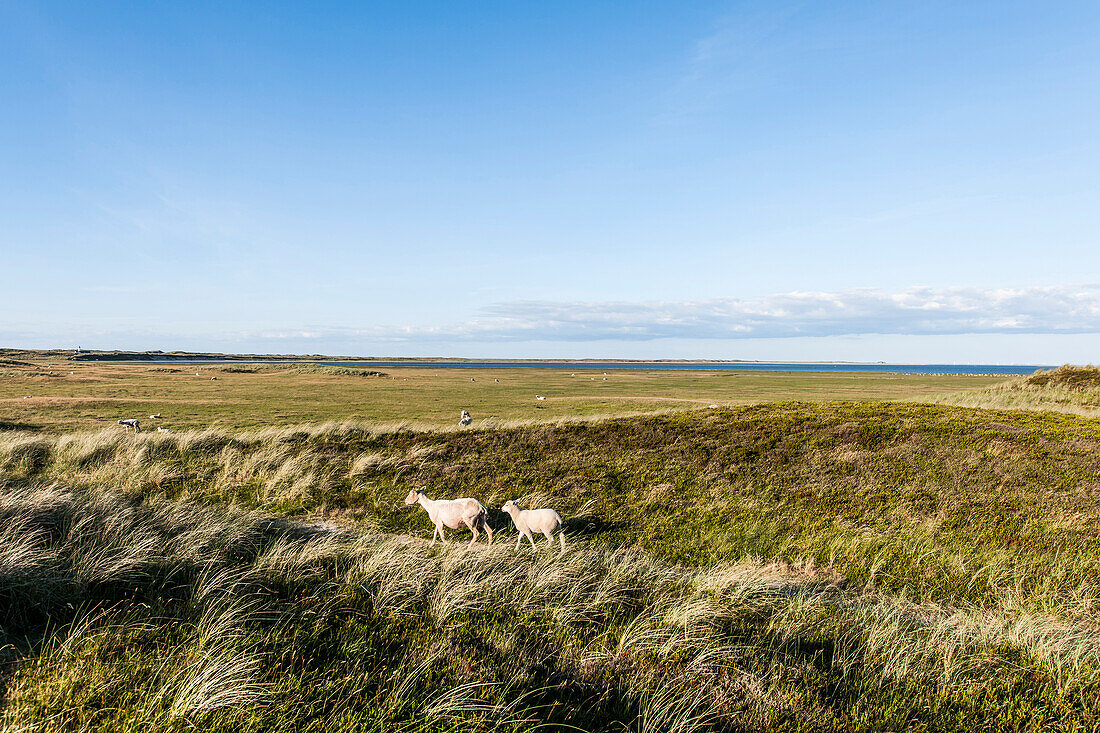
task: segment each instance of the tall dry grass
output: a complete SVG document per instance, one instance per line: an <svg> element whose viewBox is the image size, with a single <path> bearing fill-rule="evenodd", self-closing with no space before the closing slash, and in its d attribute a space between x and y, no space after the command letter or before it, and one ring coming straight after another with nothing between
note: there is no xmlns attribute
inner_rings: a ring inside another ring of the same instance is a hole
<svg viewBox="0 0 1100 733"><path fill-rule="evenodd" d="M923 402L989 409L1044 410L1089 417L1100 416L1100 368L1091 365L1083 366L1065 365L1056 369L1040 371L1032 375L1014 378L993 386L932 397L918 398Z"/></svg>
<svg viewBox="0 0 1100 733"><path fill-rule="evenodd" d="M586 710L591 731L617 724L636 731L757 730L889 730L923 719L929 726L992 702L1033 710L1052 730L1070 730L1069 722L1095 720L1100 681L1100 620L1091 612L1069 622L1059 615L915 602L847 582L833 570L804 563L779 565L748 559L699 568L668 564L636 551L576 546L567 554L514 552L508 547L429 547L424 540L386 534L318 531L259 513L40 486L9 486L0 491L0 600L6 644L18 649L2 718L6 730L135 729L296 729L308 723L333 730L523 729L540 720L585 728L568 705ZM362 655L371 665L346 667L339 679L328 679L322 661ZM1017 730L995 716L986 721L989 730ZM1083 604L1095 610L1096 595Z"/></svg>

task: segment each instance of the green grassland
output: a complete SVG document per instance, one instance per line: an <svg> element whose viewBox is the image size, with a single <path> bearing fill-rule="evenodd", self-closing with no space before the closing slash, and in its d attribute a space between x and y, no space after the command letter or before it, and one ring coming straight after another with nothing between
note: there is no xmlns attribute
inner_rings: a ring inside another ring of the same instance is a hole
<svg viewBox="0 0 1100 733"><path fill-rule="evenodd" d="M439 370L449 381L417 386L419 396L482 395L500 414L464 430L452 424L450 407L409 421L352 419L353 409L394 389L396 370L383 377L309 369L220 372L214 383L130 365L98 364L98 376L120 390L165 375L182 382L162 391L185 410L187 390L232 384L263 402L255 423L204 404L194 416L225 415L215 428L133 435L92 414L41 419L25 429L0 430L0 716L10 731L486 731L493 730L676 731L1090 731L1100 729L1100 419L1046 410L990 410L915 402L938 389L956 393L981 378L922 378L831 383L752 374L610 373L606 395L674 396L723 406L604 418L564 399L580 390L568 375L503 372ZM428 547L431 527L423 511L401 501L412 486L440 498L474 495L488 505L498 542L467 549L467 532L449 532L450 544ZM516 536L499 507L506 499L555 508L566 518L568 550L514 548ZM303 408L313 424L283 425L290 395L263 395L262 384L313 384L346 402ZM551 398L541 411L523 401L534 390ZM1049 389L1043 378L1023 389Z"/></svg>
<svg viewBox="0 0 1100 733"><path fill-rule="evenodd" d="M1005 378L970 376L863 374L576 369L385 368L381 377L376 367L341 367L257 365L205 366L65 361L40 357L0 365L0 427L59 432L94 429L115 424L118 419L161 413L166 417L159 424L175 430L215 426L237 429L331 421L410 422L436 426L454 425L462 409L470 410L476 421L541 421L569 417L602 416L784 400L889 400L915 398L997 384ZM536 402L536 393L548 398Z"/></svg>

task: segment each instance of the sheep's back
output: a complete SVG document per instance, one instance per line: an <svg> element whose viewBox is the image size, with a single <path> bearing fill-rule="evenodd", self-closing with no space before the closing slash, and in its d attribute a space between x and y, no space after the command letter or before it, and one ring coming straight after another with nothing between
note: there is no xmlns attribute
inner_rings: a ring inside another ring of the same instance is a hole
<svg viewBox="0 0 1100 733"><path fill-rule="evenodd" d="M540 532L557 530L562 524L561 516L553 509L535 509L524 511L524 518L529 529Z"/></svg>

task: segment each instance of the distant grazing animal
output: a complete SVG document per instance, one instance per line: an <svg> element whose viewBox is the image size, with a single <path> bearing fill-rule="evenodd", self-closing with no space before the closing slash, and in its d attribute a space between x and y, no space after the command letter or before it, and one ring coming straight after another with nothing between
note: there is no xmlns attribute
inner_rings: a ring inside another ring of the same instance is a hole
<svg viewBox="0 0 1100 733"><path fill-rule="evenodd" d="M117 421L119 425L124 426L127 431L132 427L136 433L140 433L140 424L138 419L130 418L132 419L121 419Z"/></svg>
<svg viewBox="0 0 1100 733"><path fill-rule="evenodd" d="M424 508L435 527L431 545L434 545L437 535L442 542L447 543L442 528L457 529L465 525L474 533L469 546L473 545L479 537L479 528L488 534L488 544L492 545L493 533L487 522L487 510L480 502L472 498L463 498L451 500L432 500L425 495L421 489L411 489L405 500L405 504L410 505L418 503Z"/></svg>
<svg viewBox="0 0 1100 733"><path fill-rule="evenodd" d="M560 542L561 552L565 552L565 542L564 531L561 531L562 520L559 514L551 509L542 509L522 510L515 501L509 500L502 506L502 511L510 515L519 533L516 547L517 551L524 536L529 540L533 549L537 549L532 534L536 532L543 534L551 545L553 544L552 532L557 531Z"/></svg>
<svg viewBox="0 0 1100 733"><path fill-rule="evenodd" d="M544 401L546 399L545 396L539 395L536 394L536 400L540 401Z"/></svg>
<svg viewBox="0 0 1100 733"><path fill-rule="evenodd" d="M495 384L496 383L499 383L499 379L494 379Z"/></svg>
<svg viewBox="0 0 1100 733"><path fill-rule="evenodd" d="M467 410L462 410L460 419L459 424L463 426L467 426L472 423L472 418L470 414Z"/></svg>
<svg viewBox="0 0 1100 733"><path fill-rule="evenodd" d="M211 381L217 380L217 378L216 376L212 376L211 379Z"/></svg>
<svg viewBox="0 0 1100 733"><path fill-rule="evenodd" d="M195 376L201 376L199 372L197 372L196 371Z"/></svg>
<svg viewBox="0 0 1100 733"><path fill-rule="evenodd" d="M710 409L717 409L719 405L715 404L711 404L707 407Z"/></svg>
<svg viewBox="0 0 1100 733"><path fill-rule="evenodd" d="M158 413L149 415L150 420L151 419L161 419L162 417L161 413Z"/></svg>
<svg viewBox="0 0 1100 733"><path fill-rule="evenodd" d="M471 378L471 382L477 381L473 378Z"/></svg>
<svg viewBox="0 0 1100 733"><path fill-rule="evenodd" d="M157 427L157 432L164 433L171 433L173 432L169 429L164 427Z"/></svg>

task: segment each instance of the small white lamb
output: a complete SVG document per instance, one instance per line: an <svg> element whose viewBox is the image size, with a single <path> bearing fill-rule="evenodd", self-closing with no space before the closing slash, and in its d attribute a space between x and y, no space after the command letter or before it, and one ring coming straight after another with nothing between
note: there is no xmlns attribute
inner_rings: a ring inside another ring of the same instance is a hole
<svg viewBox="0 0 1100 733"><path fill-rule="evenodd" d="M479 528L488 534L488 544L492 545L493 533L487 522L487 510L480 502L472 498L463 498L451 500L433 500L427 497L421 489L411 489L405 500L405 504L410 505L418 503L424 508L435 527L431 544L434 545L437 535L442 542L447 543L442 528L457 529L465 525L473 532L470 547L476 542L479 536Z"/></svg>
<svg viewBox="0 0 1100 733"><path fill-rule="evenodd" d="M553 542L552 533L557 530L562 553L565 551L565 532L561 531L562 519L556 511L546 508L542 509L522 510L513 500L509 500L502 506L502 511L510 515L518 532L516 549L518 550L524 536L529 540L534 550L536 546L533 537L534 532L543 534L552 546Z"/></svg>

